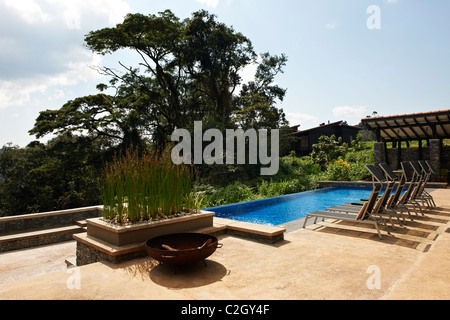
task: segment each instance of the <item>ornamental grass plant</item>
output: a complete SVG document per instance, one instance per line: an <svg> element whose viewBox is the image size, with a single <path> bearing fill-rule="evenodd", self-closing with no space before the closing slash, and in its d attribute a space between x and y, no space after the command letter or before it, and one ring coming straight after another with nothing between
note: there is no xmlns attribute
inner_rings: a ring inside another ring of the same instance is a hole
<svg viewBox="0 0 450 320"><path fill-rule="evenodd" d="M101 188L104 210L104 220L118 224L130 224L161 219L198 210L195 205L198 200L192 194L193 180L192 167L187 165L175 165L171 160L170 152L166 151L161 154L153 151L139 155L136 151L127 150L124 154L115 156L112 162L105 165Z"/></svg>

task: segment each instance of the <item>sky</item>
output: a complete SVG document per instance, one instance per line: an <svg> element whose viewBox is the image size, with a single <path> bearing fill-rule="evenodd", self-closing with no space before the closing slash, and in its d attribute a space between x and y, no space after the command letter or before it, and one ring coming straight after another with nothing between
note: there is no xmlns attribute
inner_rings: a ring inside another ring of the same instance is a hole
<svg viewBox="0 0 450 320"><path fill-rule="evenodd" d="M0 0L0 147L8 143L22 147L36 139L28 134L40 112L48 109L57 110L66 102L75 98L98 93L96 85L108 81L94 70L99 66L113 66L122 59L133 61L134 57L116 55L108 56L96 56L84 47L84 37L89 31L114 26L122 21L127 13L155 14L170 8L180 19L189 18L194 11L204 9L217 15L217 20L230 26L250 39L257 53L269 52L274 55L286 54L288 61L283 74L277 75L276 83L287 90L285 100L277 106L283 109L291 125L300 125L301 130L312 128L324 122L345 120L353 126L375 112L380 116L414 113L450 109L450 18L450 1L444 0L201 0ZM242 72L243 79L249 82L255 70L250 67Z"/></svg>

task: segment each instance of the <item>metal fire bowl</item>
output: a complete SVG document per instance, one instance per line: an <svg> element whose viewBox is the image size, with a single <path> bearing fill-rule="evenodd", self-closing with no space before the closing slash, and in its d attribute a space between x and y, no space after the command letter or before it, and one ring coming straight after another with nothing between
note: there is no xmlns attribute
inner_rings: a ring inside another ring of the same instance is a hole
<svg viewBox="0 0 450 320"><path fill-rule="evenodd" d="M191 233L181 233L179 234L173 234L156 237L147 241L145 247L149 256L158 261L166 264L175 265L186 265L198 262L203 261L210 256L216 251L217 247L221 247L222 245L218 243L218 239L212 235ZM163 245L168 246L175 249L177 251L171 251L163 248ZM203 245L209 240L211 240L210 244L206 246Z"/></svg>

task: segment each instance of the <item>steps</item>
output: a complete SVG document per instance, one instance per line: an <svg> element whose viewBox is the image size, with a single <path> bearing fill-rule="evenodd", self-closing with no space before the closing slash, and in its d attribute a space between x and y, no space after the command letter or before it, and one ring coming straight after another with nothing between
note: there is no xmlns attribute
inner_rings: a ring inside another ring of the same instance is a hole
<svg viewBox="0 0 450 320"><path fill-rule="evenodd" d="M39 230L35 230L5 235L0 236L0 252L3 252L46 245L55 243L74 240L72 239L74 234L86 232L86 228L81 221L72 225Z"/></svg>
<svg viewBox="0 0 450 320"><path fill-rule="evenodd" d="M79 226L80 227L85 231L87 231L87 224L86 220L77 220L79 221L74 221L74 224Z"/></svg>
<svg viewBox="0 0 450 320"><path fill-rule="evenodd" d="M66 262L67 268L77 267L76 266L76 256L71 256L65 259L65 264Z"/></svg>
<svg viewBox="0 0 450 320"><path fill-rule="evenodd" d="M13 216L0 217L0 252L16 250L73 240L73 234L83 233L87 231L87 224L86 219L99 217L103 215L103 206L90 206L88 207L78 208L48 212L37 213Z"/></svg>

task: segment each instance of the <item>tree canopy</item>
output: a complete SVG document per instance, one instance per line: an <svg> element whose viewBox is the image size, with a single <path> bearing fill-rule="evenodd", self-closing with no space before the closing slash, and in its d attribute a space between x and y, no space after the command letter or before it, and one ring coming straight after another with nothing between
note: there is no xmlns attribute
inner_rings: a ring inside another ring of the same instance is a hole
<svg viewBox="0 0 450 320"><path fill-rule="evenodd" d="M65 104L61 109L41 112L31 133L40 137L49 133L61 133L77 131L85 132L93 138L107 136L124 146L141 144L147 139L156 145L164 146L172 132L177 128L191 128L195 120L203 120L205 128L212 127L220 129L244 127L277 128L287 124L283 111L276 106L277 102L283 100L286 90L274 84L275 76L282 72L287 60L286 55L272 56L268 53L261 54L259 60L249 39L232 28L216 20L216 16L202 9L183 21L167 10L156 15L128 14L122 22L114 27L91 31L85 38L86 47L98 54L109 55L123 49L136 54L140 62L135 66L127 66L119 61L122 67L120 71L107 66L99 67L99 72L110 77L110 83L96 86L101 91L115 88L114 95L101 94L78 98ZM240 73L251 64L258 64L254 81L243 85Z"/></svg>

